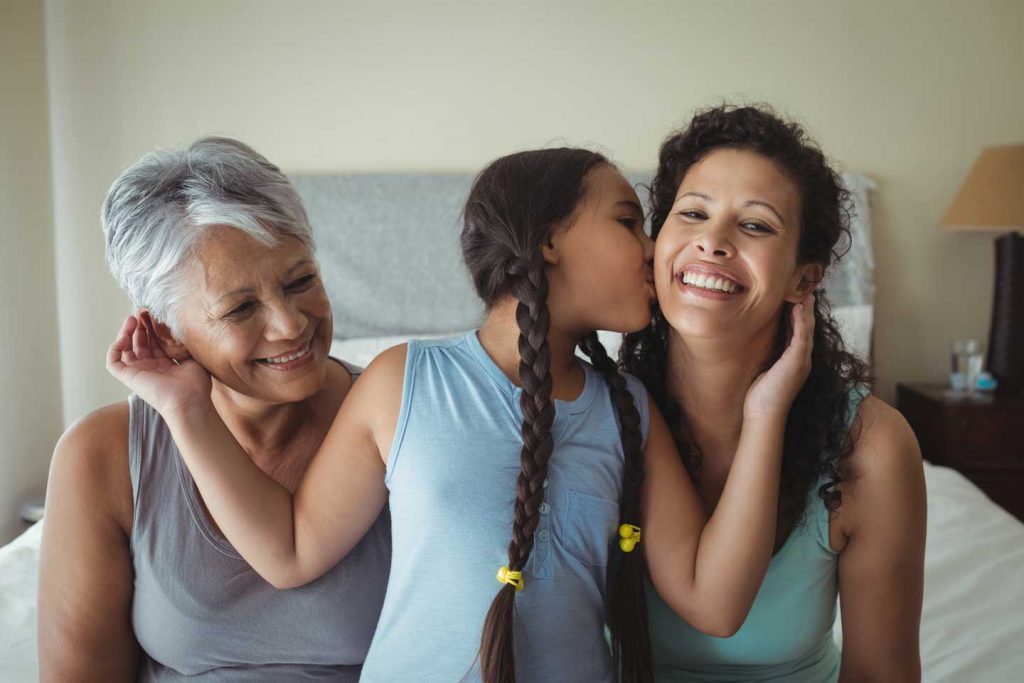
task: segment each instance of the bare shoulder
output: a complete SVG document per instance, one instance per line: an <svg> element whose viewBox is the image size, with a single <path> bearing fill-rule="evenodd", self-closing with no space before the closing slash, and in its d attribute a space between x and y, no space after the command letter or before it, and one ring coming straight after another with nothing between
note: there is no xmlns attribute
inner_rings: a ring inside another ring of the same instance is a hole
<svg viewBox="0 0 1024 683"><path fill-rule="evenodd" d="M400 344L384 351L373 360L355 383L342 405L331 432L362 433L368 440L376 443L382 458L387 452L387 445L391 441L399 415L403 393L407 344Z"/></svg>
<svg viewBox="0 0 1024 683"><path fill-rule="evenodd" d="M363 374L364 378L371 375L375 377L377 382L388 381L394 381L395 377L403 378L408 349L408 343L403 343L386 349L373 359Z"/></svg>
<svg viewBox="0 0 1024 683"><path fill-rule="evenodd" d="M48 499L61 498L81 504L94 505L113 516L127 532L130 528L132 515L132 496L128 461L129 443L129 406L127 400L102 407L84 416L68 427L56 445L51 463L48 487Z"/></svg>
<svg viewBox="0 0 1024 683"><path fill-rule="evenodd" d="M904 469L917 470L921 468L921 455L917 440L909 424L899 411L873 395L869 395L862 401L854 425L854 446L850 457L857 477L864 475L870 476L873 469L881 469L884 473L893 474Z"/></svg>
<svg viewBox="0 0 1024 683"><path fill-rule="evenodd" d="M353 386L350 400L355 399L356 403L373 403L385 400L396 395L400 397L403 386L408 344L401 344L389 348L381 353L372 360L357 382Z"/></svg>
<svg viewBox="0 0 1024 683"><path fill-rule="evenodd" d="M840 508L840 516L848 529L877 514L889 514L894 503L924 509L924 483L922 459L917 439L905 418L895 409L873 395L869 395L862 402L851 433L854 443L849 459L851 477L842 483L843 502Z"/></svg>

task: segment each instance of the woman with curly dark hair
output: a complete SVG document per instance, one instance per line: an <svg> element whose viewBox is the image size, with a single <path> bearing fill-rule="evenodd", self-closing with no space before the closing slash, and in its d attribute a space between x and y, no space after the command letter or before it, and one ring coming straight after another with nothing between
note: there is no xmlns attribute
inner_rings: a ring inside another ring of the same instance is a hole
<svg viewBox="0 0 1024 683"><path fill-rule="evenodd" d="M651 191L651 216L656 248L654 266L659 303L648 327L627 337L620 356L626 370L642 378L663 413L709 514L732 491L730 471L744 413L744 397L753 380L778 357L790 332L790 308L816 287L848 237L847 194L822 153L798 124L781 120L769 108L721 106L698 113L687 126L664 141ZM702 635L675 614L651 589L648 593L653 656L658 680L913 680L920 677L918 633L922 597L925 530L925 492L918 444L903 417L868 392L868 367L845 350L825 295L818 293L811 374L792 405L785 431L775 550L766 578L741 629L728 639ZM832 638L837 592L841 599L844 641L841 655Z"/></svg>

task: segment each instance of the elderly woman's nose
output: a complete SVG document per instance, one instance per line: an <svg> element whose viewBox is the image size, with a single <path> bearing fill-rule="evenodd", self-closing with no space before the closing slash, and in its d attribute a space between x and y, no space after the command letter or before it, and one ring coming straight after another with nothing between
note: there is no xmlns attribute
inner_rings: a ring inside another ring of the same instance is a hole
<svg viewBox="0 0 1024 683"><path fill-rule="evenodd" d="M270 339L280 339L285 340L298 338L306 328L308 319L296 305L287 297L283 297L268 306L269 313L266 325L266 336Z"/></svg>

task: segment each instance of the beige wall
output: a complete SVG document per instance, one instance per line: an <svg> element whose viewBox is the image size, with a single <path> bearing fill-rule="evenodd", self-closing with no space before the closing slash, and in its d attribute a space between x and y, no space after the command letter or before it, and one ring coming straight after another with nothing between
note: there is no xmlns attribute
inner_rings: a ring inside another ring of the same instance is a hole
<svg viewBox="0 0 1024 683"><path fill-rule="evenodd" d="M50 453L62 427L60 380L55 297L45 61L42 0L0 1L0 543L6 542L20 527L17 514L20 501L43 491Z"/></svg>
<svg viewBox="0 0 1024 683"><path fill-rule="evenodd" d="M628 168L650 168L662 137L697 107L727 98L766 100L804 121L829 153L846 167L866 171L878 181L875 239L879 286L876 351L881 396L891 398L895 380L941 379L946 371L946 342L955 337L986 336L992 287L991 244L986 238L939 233L936 224L977 152L987 144L1024 141L1024 2L1006 1L694 2L566 2L537 4L441 2L83 2L54 0L46 2L64 407L68 419L125 394L103 371L103 352L129 305L105 270L97 212L106 189L122 167L155 146L172 146L212 132L239 136L291 171L475 169L500 153L559 140L602 147Z"/></svg>

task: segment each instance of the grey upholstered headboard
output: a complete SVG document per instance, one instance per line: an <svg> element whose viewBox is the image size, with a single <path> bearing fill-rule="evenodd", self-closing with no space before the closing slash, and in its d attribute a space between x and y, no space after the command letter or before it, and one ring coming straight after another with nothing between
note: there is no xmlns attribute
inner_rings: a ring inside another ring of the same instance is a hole
<svg viewBox="0 0 1024 683"><path fill-rule="evenodd" d="M334 311L334 336L341 339L402 334L429 335L467 330L479 325L483 309L472 288L459 248L460 214L473 178L471 174L385 174L345 175L295 175L290 177L305 204L314 230L323 277Z"/></svg>
<svg viewBox="0 0 1024 683"><path fill-rule="evenodd" d="M483 311L461 259L459 241L461 211L475 175L469 174L424 174L381 173L377 174L317 175L298 174L289 176L305 204L315 234L322 274L334 311L334 338L343 339L397 335L423 336L470 330L481 323ZM627 174L633 184L649 181L649 175Z"/></svg>

